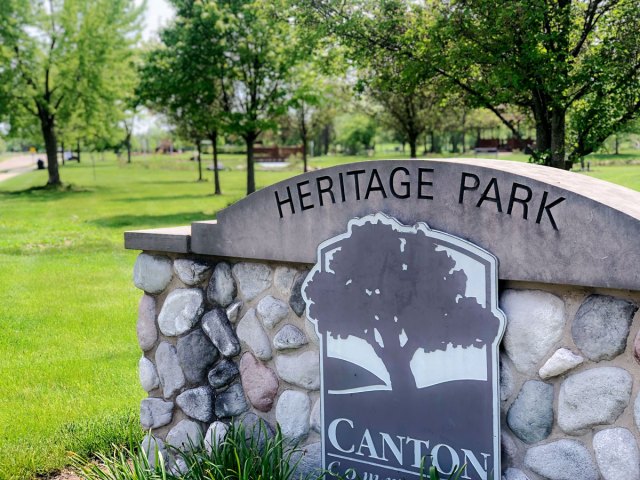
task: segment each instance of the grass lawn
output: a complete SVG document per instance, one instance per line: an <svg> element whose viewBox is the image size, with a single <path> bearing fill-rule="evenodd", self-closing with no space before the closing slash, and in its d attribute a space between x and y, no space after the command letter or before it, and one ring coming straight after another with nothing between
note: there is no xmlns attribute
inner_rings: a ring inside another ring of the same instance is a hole
<svg viewBox="0 0 640 480"><path fill-rule="evenodd" d="M24 479L62 467L67 460L66 452L105 449L111 441L125 439L129 426L137 423L139 401L146 395L137 382L137 362L140 354L135 337L137 302L141 295L131 282L132 267L137 253L123 250L123 230L188 224L192 221L215 218L215 212L243 197L246 179L241 156L223 156L222 161L228 169L220 174L224 196L212 196L211 172L204 170L208 181L198 183L195 164L182 157L134 157L132 165L120 163L112 156L104 160L85 154L82 164L69 164L60 170L63 181L73 186L65 191L31 189L46 183L46 172L31 172L0 184L0 408L0 479ZM640 190L640 165L598 166L594 163L592 175ZM300 164L283 171L257 171L257 184L262 187L299 173ZM327 166L355 161L356 157L330 157L312 161L313 166ZM402 158L400 153L382 152L374 158ZM525 162L525 155L499 156Z"/></svg>

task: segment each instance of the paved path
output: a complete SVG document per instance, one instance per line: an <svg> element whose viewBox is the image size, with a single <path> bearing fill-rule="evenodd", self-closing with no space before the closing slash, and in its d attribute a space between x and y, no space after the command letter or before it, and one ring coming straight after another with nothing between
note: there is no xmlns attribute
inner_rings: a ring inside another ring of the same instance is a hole
<svg viewBox="0 0 640 480"><path fill-rule="evenodd" d="M20 154L4 160L0 160L0 182L16 176L36 169L36 162L38 158L45 158L43 154L38 155L34 154Z"/></svg>

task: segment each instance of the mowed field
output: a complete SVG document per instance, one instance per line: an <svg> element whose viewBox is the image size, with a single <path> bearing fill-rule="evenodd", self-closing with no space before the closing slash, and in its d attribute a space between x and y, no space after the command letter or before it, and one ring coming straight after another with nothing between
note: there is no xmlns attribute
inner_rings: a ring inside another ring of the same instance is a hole
<svg viewBox="0 0 640 480"><path fill-rule="evenodd" d="M222 156L227 169L221 173L223 196L213 197L212 172L204 170L207 181L197 182L196 164L187 160L188 155L135 157L129 166L108 155L105 160L85 154L81 164L71 163L61 169L62 180L69 186L61 191L33 189L46 183L46 171L31 172L0 184L0 479L25 479L61 468L68 460L68 451L85 452L108 449L111 441L126 441L131 429L136 429L139 403L145 394L138 384L137 365L140 354L135 336L137 304L141 294L131 283L132 270L137 252L123 250L124 230L183 225L199 220L215 218L216 212L244 196L246 180L242 156ZM640 190L640 165L599 166L611 160L601 156L593 159L591 175ZM299 163L283 171L257 171L257 183L260 188L301 172ZM357 157L324 157L310 161L313 168L357 161ZM371 158L403 158L399 153L381 153ZM500 156L504 158L525 161L524 155Z"/></svg>

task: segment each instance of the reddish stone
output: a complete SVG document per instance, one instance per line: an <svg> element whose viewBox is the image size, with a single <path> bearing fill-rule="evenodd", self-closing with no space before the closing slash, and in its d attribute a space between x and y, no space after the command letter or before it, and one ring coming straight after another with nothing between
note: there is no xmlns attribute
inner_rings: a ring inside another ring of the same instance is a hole
<svg viewBox="0 0 640 480"><path fill-rule="evenodd" d="M262 412L267 412L271 410L279 385L278 378L274 371L267 367L252 354L248 352L242 356L240 363L240 370L242 385L246 395L253 407Z"/></svg>

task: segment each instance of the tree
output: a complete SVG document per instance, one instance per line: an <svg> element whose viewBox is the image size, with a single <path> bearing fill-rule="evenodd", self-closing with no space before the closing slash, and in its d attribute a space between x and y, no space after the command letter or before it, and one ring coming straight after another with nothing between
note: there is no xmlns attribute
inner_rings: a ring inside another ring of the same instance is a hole
<svg viewBox="0 0 640 480"><path fill-rule="evenodd" d="M10 11L18 19L8 22L9 27L0 30L3 66L0 70L0 96L7 100L12 125L19 125L18 117L30 116L39 124L46 148L48 169L48 185L60 185L57 155L57 137L59 127L75 117L94 125L100 111L106 111L127 85L129 61L135 41L141 7L136 7L133 0L64 0L34 1L10 0L3 3L2 12Z"/></svg>
<svg viewBox="0 0 640 480"><path fill-rule="evenodd" d="M547 165L564 168L566 156L569 164L595 150L609 136L640 113L640 38L637 34L640 23L640 11L635 0L560 0L552 2L541 0L460 0L430 2L422 5L398 0L341 2L337 0L303 1L313 20L322 22L327 30L338 35L354 49L363 52L384 50L422 63L424 78L444 77L451 88L465 93L471 106L490 109L519 139L520 132L505 114L505 108L511 105L529 110L536 122L536 160Z"/></svg>

